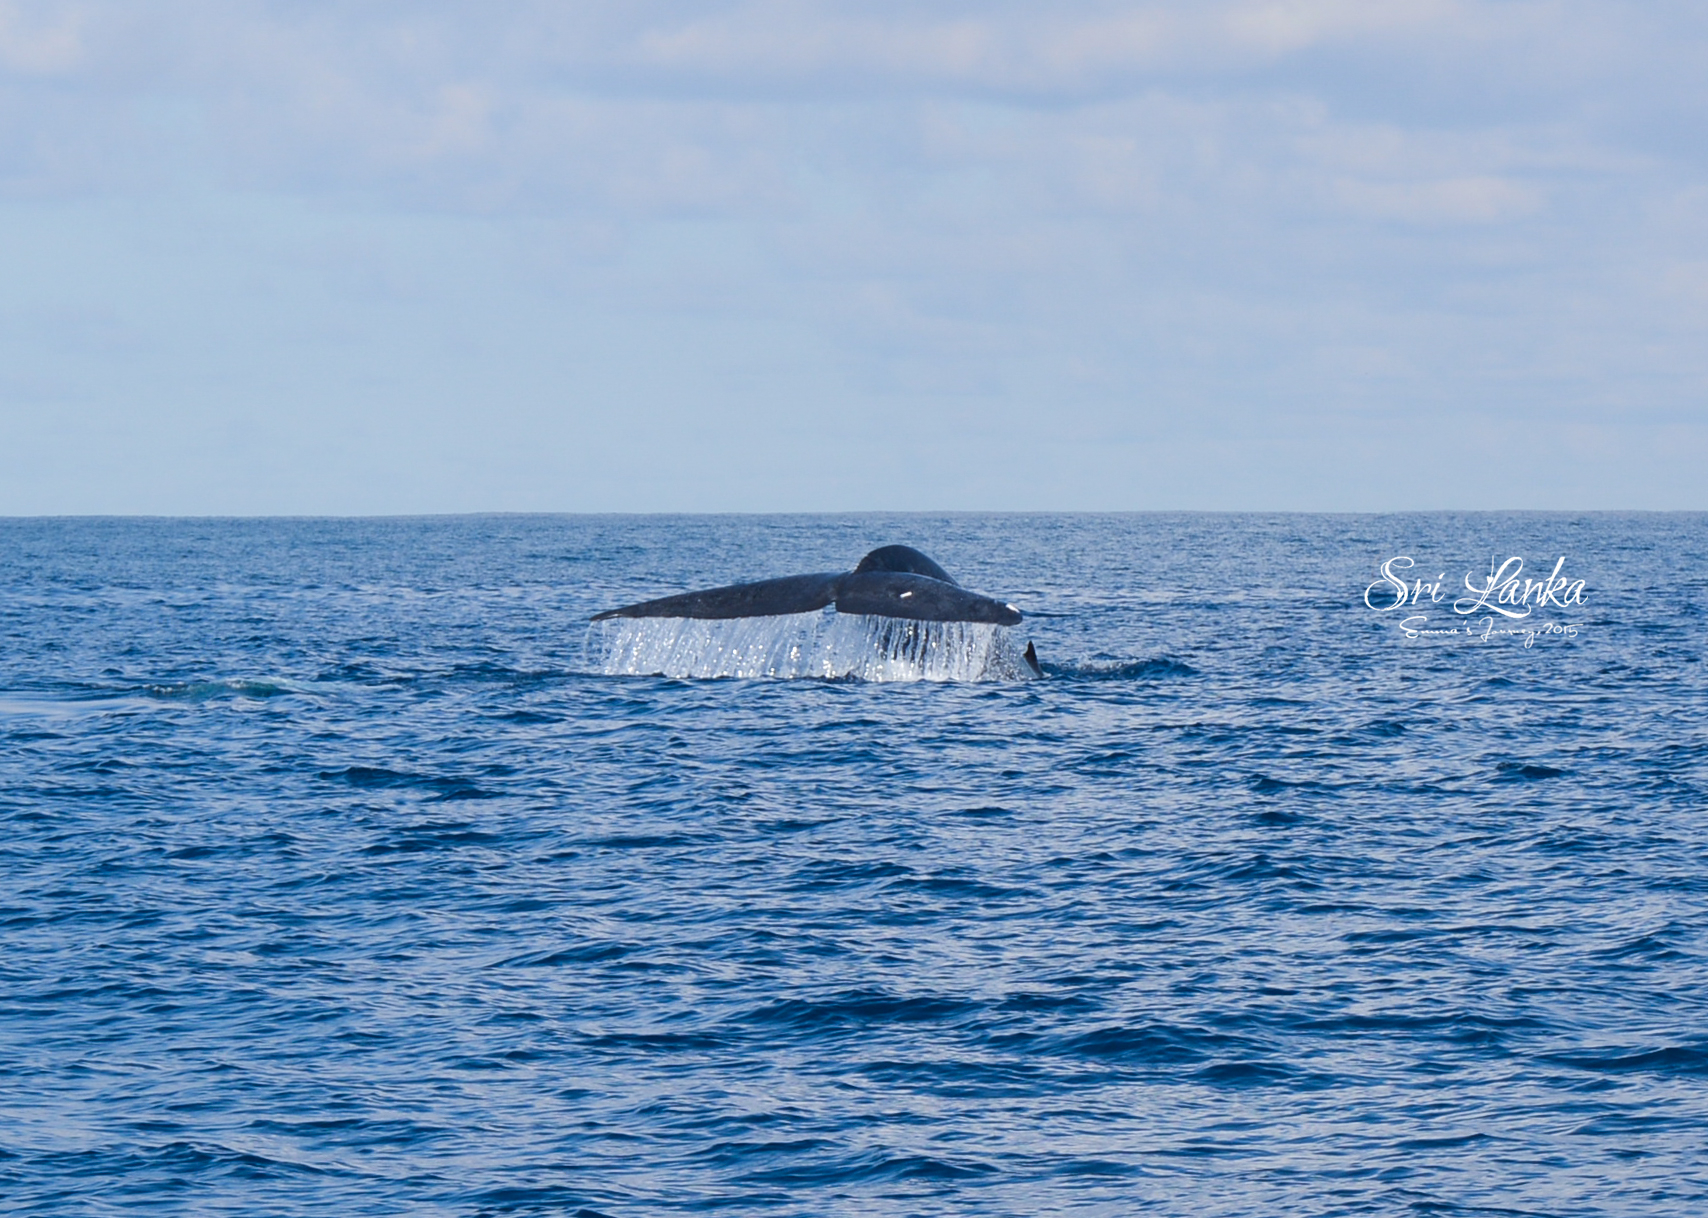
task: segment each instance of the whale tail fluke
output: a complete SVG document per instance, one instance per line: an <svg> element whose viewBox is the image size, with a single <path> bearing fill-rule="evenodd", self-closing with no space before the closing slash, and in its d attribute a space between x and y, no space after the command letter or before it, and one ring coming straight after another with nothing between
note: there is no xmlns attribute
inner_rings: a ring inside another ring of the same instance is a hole
<svg viewBox="0 0 1708 1218"><path fill-rule="evenodd" d="M616 618L676 618L692 620L722 620L799 615L819 611L834 604L838 613L932 622L961 622L1013 626L1024 616L1014 606L964 589L933 560L911 547L893 544L869 552L852 572L790 576L673 595L600 612L591 618L595 623Z"/></svg>

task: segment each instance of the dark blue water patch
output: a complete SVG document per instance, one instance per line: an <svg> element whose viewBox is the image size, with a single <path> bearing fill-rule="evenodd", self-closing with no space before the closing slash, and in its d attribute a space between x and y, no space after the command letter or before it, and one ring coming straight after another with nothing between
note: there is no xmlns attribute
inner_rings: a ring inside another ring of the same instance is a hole
<svg viewBox="0 0 1708 1218"><path fill-rule="evenodd" d="M695 1054L726 1047L725 1038L714 1034L658 1031L645 1032L609 1033L584 1037L582 1042L591 1050L621 1057L634 1056Z"/></svg>
<svg viewBox="0 0 1708 1218"><path fill-rule="evenodd" d="M321 771L317 777L327 781L343 783L361 790L398 790L430 792L434 800L482 799L494 797L496 793L488 792L465 778L401 772L381 767L357 765L333 771Z"/></svg>
<svg viewBox="0 0 1708 1218"><path fill-rule="evenodd" d="M364 855L376 855L458 849L469 846L497 847L513 843L515 839L509 835L478 830L463 822L417 824L394 829L381 840L372 842L361 849Z"/></svg>
<svg viewBox="0 0 1708 1218"><path fill-rule="evenodd" d="M1425 1151L1455 1149L1499 1142L1503 1140L1484 1133L1471 1132L1463 1134L1405 1139L1396 1143L1396 1149Z"/></svg>
<svg viewBox="0 0 1708 1218"><path fill-rule="evenodd" d="M968 1060L932 1061L898 1061L881 1059L863 1063L858 1070L862 1077L881 1088L898 1088L912 1092L928 1093L947 1099L967 1100L1005 1098L1018 1099L1034 1098L1058 1089L1062 1086L1053 1072L1041 1065L1029 1062L1020 1063L973 1058Z"/></svg>
<svg viewBox="0 0 1708 1218"><path fill-rule="evenodd" d="M610 1214L586 1204L587 1191L568 1185L523 1185L519 1184L474 1190L458 1196L455 1200L473 1208L468 1211L476 1215L491 1215L525 1213L565 1214L572 1218L615 1218Z"/></svg>
<svg viewBox="0 0 1708 1218"><path fill-rule="evenodd" d="M1301 792L1316 793L1334 791L1334 786L1312 779L1300 779L1290 780L1272 777L1266 774L1258 773L1251 776L1248 781L1249 788L1254 794L1267 795Z"/></svg>
<svg viewBox="0 0 1708 1218"><path fill-rule="evenodd" d="M1257 1046L1248 1039L1203 1028L1155 1023L1111 1025L1086 1032L1052 1038L1047 1044L1048 1051L1073 1057L1149 1067L1170 1067L1200 1063L1234 1054L1248 1053Z"/></svg>
<svg viewBox="0 0 1708 1218"><path fill-rule="evenodd" d="M621 959L629 955L633 949L627 945L610 942L594 942L569 947L532 951L500 961L489 967L522 968L554 968L602 963Z"/></svg>
<svg viewBox="0 0 1708 1218"><path fill-rule="evenodd" d="M710 1166L718 1168L739 1168L751 1173L756 1163L782 1161L811 1152L833 1150L835 1145L830 1139L816 1137L772 1139L753 1138L715 1141L696 1153L696 1157Z"/></svg>
<svg viewBox="0 0 1708 1218"><path fill-rule="evenodd" d="M1708 1077L1708 1041L1696 1040L1692 1042L1665 1045L1649 1049L1613 1048L1547 1055L1543 1060L1582 1071L1616 1073L1642 1072L1663 1076Z"/></svg>
<svg viewBox="0 0 1708 1218"><path fill-rule="evenodd" d="M1074 665L1045 661L1040 664L1047 676L1094 682L1156 681L1195 677L1201 675L1190 665L1164 656L1150 659L1125 661L1104 660Z"/></svg>
<svg viewBox="0 0 1708 1218"><path fill-rule="evenodd" d="M1708 700L1705 517L1407 516L480 518L440 521L0 522L0 1074L0 1190L13 1213L826 1214L1696 1213L1708 1208L1708 1052L1697 1029L1708 998L1708 753L1697 729ZM1050 680L986 685L616 679L585 671L581 643L590 613L657 587L713 586L742 571L829 568L899 535L978 587L1020 596ZM1556 552L1569 545L1597 602L1573 645L1430 647L1405 640L1357 601L1388 553Z"/></svg>
<svg viewBox="0 0 1708 1218"><path fill-rule="evenodd" d="M908 877L914 874L911 868L903 864L886 860L821 860L809 858L803 860L792 870L791 887L800 890L832 889L846 887L871 887L878 886L900 877Z"/></svg>
<svg viewBox="0 0 1708 1218"><path fill-rule="evenodd" d="M1403 736L1409 730L1407 725L1404 721L1391 719L1377 719L1363 725L1357 730L1362 734L1379 738L1391 738Z"/></svg>
<svg viewBox="0 0 1708 1218"><path fill-rule="evenodd" d="M634 833L630 834L617 834L581 839L578 844L595 849L621 851L646 851L690 847L712 840L708 835L673 833Z"/></svg>
<svg viewBox="0 0 1708 1218"><path fill-rule="evenodd" d="M750 1171L738 1177L738 1182L771 1184L791 1187L832 1188L898 1182L946 1183L988 1176L997 1169L972 1158L952 1158L887 1150L816 1156L815 1161Z"/></svg>
<svg viewBox="0 0 1708 1218"><path fill-rule="evenodd" d="M1611 966L1644 967L1686 961L1696 954L1687 949L1698 936L1694 931L1683 928L1670 928L1645 934L1621 943L1601 949L1596 955Z"/></svg>
<svg viewBox="0 0 1708 1218"><path fill-rule="evenodd" d="M785 999L769 1003L749 1013L745 1021L755 1024L816 1033L838 1033L900 1023L938 1022L962 1017L978 1009L978 1004L959 999L927 996L904 997L878 990L855 990L815 1000Z"/></svg>
<svg viewBox="0 0 1708 1218"><path fill-rule="evenodd" d="M531 726L554 724L565 722L567 718L560 714L528 710L514 710L500 713L495 718L518 725Z"/></svg>
<svg viewBox="0 0 1708 1218"><path fill-rule="evenodd" d="M1097 1009L1099 1003L1093 998L1078 992L1019 992L1004 995L997 1009L1005 1011L1030 1012L1064 1012L1077 1014Z"/></svg>
<svg viewBox="0 0 1708 1218"><path fill-rule="evenodd" d="M1283 1062L1256 1059L1216 1062L1203 1067L1192 1074L1191 1079L1214 1087L1237 1089L1284 1086L1303 1091L1307 1086L1298 1078L1300 1073ZM1331 1078L1321 1085L1332 1086L1335 1080Z"/></svg>
<svg viewBox="0 0 1708 1218"><path fill-rule="evenodd" d="M1500 761L1495 768L1495 781L1519 783L1532 782L1560 777L1566 774L1566 770L1543 764L1512 761Z"/></svg>
<svg viewBox="0 0 1708 1218"><path fill-rule="evenodd" d="M1041 894L1039 889L1028 887L1001 887L982 881L961 868L925 876L909 875L896 878L884 886L886 893L898 897L907 894L917 894L946 901L988 909L999 904L1036 899Z"/></svg>

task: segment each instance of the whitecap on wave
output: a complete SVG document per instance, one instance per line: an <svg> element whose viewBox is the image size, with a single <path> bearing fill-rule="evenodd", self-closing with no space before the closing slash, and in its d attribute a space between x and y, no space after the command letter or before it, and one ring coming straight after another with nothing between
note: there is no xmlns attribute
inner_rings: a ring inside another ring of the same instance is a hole
<svg viewBox="0 0 1708 1218"><path fill-rule="evenodd" d="M849 678L876 682L1022 680L1034 675L1007 627L982 623L913 620L826 612L714 620L679 618L610 618L591 625L587 640L588 666L607 675L659 675L682 678Z"/></svg>

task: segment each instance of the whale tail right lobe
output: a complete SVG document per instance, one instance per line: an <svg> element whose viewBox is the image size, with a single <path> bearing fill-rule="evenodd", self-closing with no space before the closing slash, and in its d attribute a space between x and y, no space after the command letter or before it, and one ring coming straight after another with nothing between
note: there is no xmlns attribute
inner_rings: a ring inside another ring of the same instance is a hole
<svg viewBox="0 0 1708 1218"><path fill-rule="evenodd" d="M931 577L913 573L881 571L856 572L838 581L835 602L838 613L872 615L926 621L958 621L1013 626L1023 620L1020 612L1007 604Z"/></svg>

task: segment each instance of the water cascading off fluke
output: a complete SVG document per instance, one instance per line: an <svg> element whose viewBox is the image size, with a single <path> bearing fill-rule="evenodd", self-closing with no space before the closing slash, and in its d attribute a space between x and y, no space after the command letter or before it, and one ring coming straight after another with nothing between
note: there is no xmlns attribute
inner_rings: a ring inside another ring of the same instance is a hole
<svg viewBox="0 0 1708 1218"><path fill-rule="evenodd" d="M742 677L852 679L880 682L1025 680L1035 675L1007 627L988 623L915 620L827 611L821 612L721 619L658 617L615 617L593 622L587 635L586 654L589 667L607 675L659 675L682 678Z"/></svg>

